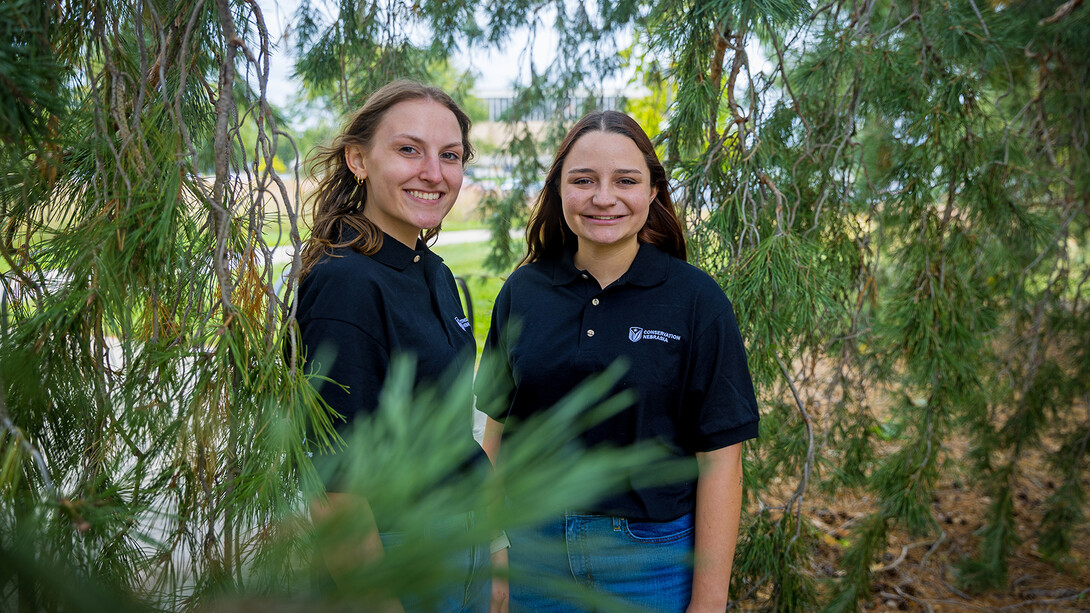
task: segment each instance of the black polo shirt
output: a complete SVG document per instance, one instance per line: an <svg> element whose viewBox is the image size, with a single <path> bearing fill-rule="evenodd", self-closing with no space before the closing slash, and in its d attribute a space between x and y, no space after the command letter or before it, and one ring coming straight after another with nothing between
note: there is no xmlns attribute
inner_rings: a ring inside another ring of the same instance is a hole
<svg viewBox="0 0 1090 613"><path fill-rule="evenodd" d="M323 399L347 420L336 425L342 431L355 417L374 413L392 356L405 352L416 359L415 384L438 384L451 372L469 376L476 349L468 320L464 316L454 278L442 259L418 241L415 251L386 234L380 250L369 257L349 248L337 249L317 262L299 286L298 319L308 373L318 373L340 385L312 378ZM451 435L472 437L471 398L458 406L466 407L465 430Z"/></svg>
<svg viewBox="0 0 1090 613"><path fill-rule="evenodd" d="M715 281L700 269L644 243L627 273L604 290L589 274L574 267L572 252L559 259L535 262L514 271L498 294L476 384L479 408L498 421L513 417L515 423L554 405L588 376L601 372L619 358L625 358L630 366L613 391L635 390L635 404L583 434L585 444L629 445L638 441L654 441L678 457L695 458L695 453L722 448L757 436L759 415L744 349L731 304ZM628 476L628 491L600 502L592 511L646 521L670 521L695 509L695 479L663 486L644 485L636 473ZM500 333L513 323L522 330L515 339Z"/></svg>

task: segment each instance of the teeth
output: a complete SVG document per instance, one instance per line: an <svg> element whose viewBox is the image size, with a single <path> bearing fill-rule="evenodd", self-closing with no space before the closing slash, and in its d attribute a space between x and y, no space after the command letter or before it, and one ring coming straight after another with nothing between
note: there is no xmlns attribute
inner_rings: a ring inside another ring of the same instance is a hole
<svg viewBox="0 0 1090 613"><path fill-rule="evenodd" d="M621 216L589 216L593 219L598 220L611 220L619 218Z"/></svg>
<svg viewBox="0 0 1090 613"><path fill-rule="evenodd" d="M415 190L410 190L409 192L413 197L426 200L437 200L441 197L439 193L417 191Z"/></svg>

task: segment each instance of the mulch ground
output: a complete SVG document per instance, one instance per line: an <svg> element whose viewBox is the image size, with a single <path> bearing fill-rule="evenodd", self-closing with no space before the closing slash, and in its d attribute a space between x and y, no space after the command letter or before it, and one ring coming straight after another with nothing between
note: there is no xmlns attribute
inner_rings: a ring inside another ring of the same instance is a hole
<svg viewBox="0 0 1090 613"><path fill-rule="evenodd" d="M1045 510L1045 502L1058 485L1044 458L1047 448L1027 454L1020 462L1014 491L1015 522L1020 541L1009 561L1007 589L972 595L957 588L954 566L960 561L977 555L978 531L982 528L991 500L983 484L963 484L961 475L941 484L933 497L932 508L939 532L924 538L912 538L902 530L892 530L884 556L872 566L874 580L871 595L863 608L873 611L908 611L963 612L967 611L1048 612L1090 611L1090 525L1076 526L1071 557L1059 566L1048 561L1037 550L1037 535ZM845 543L853 537L853 527L874 508L874 501L864 495L837 495L833 497L808 494L803 510L820 538L809 572L819 583L839 577ZM964 446L955 444L952 455L964 453ZM1090 490L1090 476L1084 476L1084 486Z"/></svg>

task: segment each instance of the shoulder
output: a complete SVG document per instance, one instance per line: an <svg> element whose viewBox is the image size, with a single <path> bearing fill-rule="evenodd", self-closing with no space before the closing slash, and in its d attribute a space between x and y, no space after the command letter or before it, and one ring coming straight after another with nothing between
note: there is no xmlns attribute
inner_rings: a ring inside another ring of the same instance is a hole
<svg viewBox="0 0 1090 613"><path fill-rule="evenodd" d="M708 273L702 269L690 263L669 255L670 262L666 284L672 291L684 291L688 294L702 307L730 307L730 302L719 283Z"/></svg>
<svg viewBox="0 0 1090 613"><path fill-rule="evenodd" d="M528 306L538 302L542 299L543 293L552 291L552 273L550 268L541 262L535 262L521 266L510 273L501 287L496 297L493 308L493 317L505 318L512 312L525 310Z"/></svg>
<svg viewBox="0 0 1090 613"><path fill-rule="evenodd" d="M689 314L689 324L699 335L713 329L731 330L738 327L733 305L716 279L699 267L680 259L671 256L667 280L660 288L670 296L678 296L683 301L678 310Z"/></svg>
<svg viewBox="0 0 1090 613"><path fill-rule="evenodd" d="M542 260L533 262L522 266L513 271L508 278L508 282L523 283L530 283L539 281L543 279L551 279L554 271L558 265L558 262L550 260Z"/></svg>
<svg viewBox="0 0 1090 613"><path fill-rule="evenodd" d="M317 318L329 318L353 321L360 313L360 305L376 296L377 274L379 265L369 257L350 249L337 249L330 255L323 256L301 281L298 295L300 319Z"/></svg>
<svg viewBox="0 0 1090 613"><path fill-rule="evenodd" d="M326 282L331 280L342 281L349 279L364 279L372 275L378 265L372 258L350 248L337 248L330 253L323 255L314 265L305 279L314 279L315 281Z"/></svg>
<svg viewBox="0 0 1090 613"><path fill-rule="evenodd" d="M434 269L438 272L437 277L443 282L454 283L455 276L449 266L436 254L429 251L429 256L435 258Z"/></svg>
<svg viewBox="0 0 1090 613"><path fill-rule="evenodd" d="M551 284L555 264L547 261L539 261L526 264L514 270L506 279L500 291L506 290L507 293L526 290L544 285Z"/></svg>

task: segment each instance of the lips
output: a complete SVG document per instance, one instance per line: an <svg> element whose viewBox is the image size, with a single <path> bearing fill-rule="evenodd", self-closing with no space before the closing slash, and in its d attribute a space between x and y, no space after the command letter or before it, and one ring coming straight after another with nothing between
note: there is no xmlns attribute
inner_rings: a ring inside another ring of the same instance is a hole
<svg viewBox="0 0 1090 613"><path fill-rule="evenodd" d="M623 215L603 216L586 215L585 217L592 220L599 221L612 221L624 217Z"/></svg>

